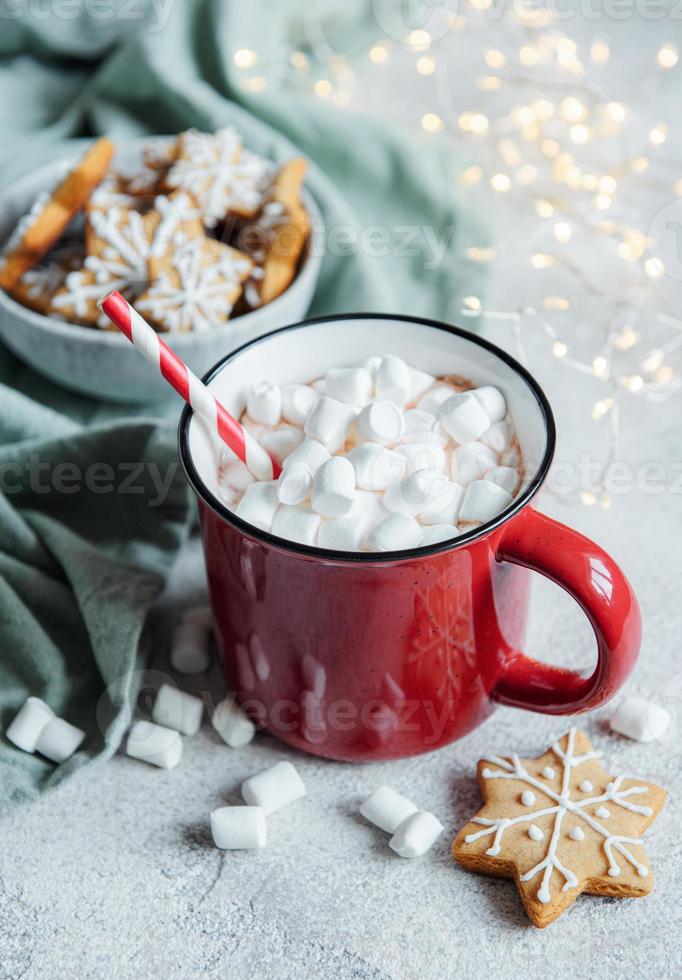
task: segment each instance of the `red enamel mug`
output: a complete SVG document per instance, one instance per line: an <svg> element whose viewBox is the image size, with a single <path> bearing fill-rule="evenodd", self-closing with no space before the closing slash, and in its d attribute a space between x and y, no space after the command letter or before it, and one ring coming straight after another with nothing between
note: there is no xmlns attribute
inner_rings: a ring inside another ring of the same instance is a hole
<svg viewBox="0 0 682 980"><path fill-rule="evenodd" d="M233 414L241 414L249 386L264 377L282 384L314 380L332 366L349 366L373 355L391 352L432 375L460 374L477 385L493 384L505 393L523 455L524 475L521 490L506 511L484 527L468 531L450 542L385 554L333 552L284 540L246 524L223 506L218 491L214 449L204 425L185 410L179 430L182 463L199 503L203 544L219 649L230 689L268 731L303 751L334 759L356 761L394 759L433 750L465 735L489 716L497 703L555 715L588 711L611 699L630 673L640 647L641 623L638 605L628 581L610 556L587 538L535 510L532 502L547 475L555 445L555 427L549 403L534 378L508 354L475 335L441 323L400 316L354 314L310 320L272 332L232 352L204 379ZM597 636L597 664L589 678L528 658L523 652L531 569L568 590L584 610Z"/></svg>

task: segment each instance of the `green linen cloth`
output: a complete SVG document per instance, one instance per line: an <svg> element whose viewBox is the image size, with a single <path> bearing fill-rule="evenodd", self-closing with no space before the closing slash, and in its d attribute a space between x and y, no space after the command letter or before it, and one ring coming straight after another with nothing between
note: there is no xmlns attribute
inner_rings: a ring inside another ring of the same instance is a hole
<svg viewBox="0 0 682 980"><path fill-rule="evenodd" d="M327 0L313 4L288 0L145 0L97 3L10 4L0 0L0 178L3 186L33 166L65 153L70 138L106 133L119 140L148 133L174 133L191 126L209 130L234 123L251 149L279 160L302 151L310 161L308 185L321 206L327 234L317 243L327 247L312 313L364 310L399 311L453 320L464 296L479 289L475 275L460 262L463 247L486 240L476 220L455 196L454 178L463 165L447 140L416 136L355 111L336 108L301 89L290 71L281 73L291 51L310 49L311 29L352 59L376 36L378 0ZM131 717L148 613L187 530L193 511L177 461L174 429L180 407L172 397L143 411L89 401L47 382L0 348L0 727L3 731L28 694L42 695L57 712L85 729L87 736L79 753L60 768L19 751L0 735L0 812L63 778L85 762L114 753ZM244 91L232 53L242 47L257 50L266 87L259 93ZM132 493L121 490L132 463L143 463ZM107 493L105 472L114 481Z"/></svg>

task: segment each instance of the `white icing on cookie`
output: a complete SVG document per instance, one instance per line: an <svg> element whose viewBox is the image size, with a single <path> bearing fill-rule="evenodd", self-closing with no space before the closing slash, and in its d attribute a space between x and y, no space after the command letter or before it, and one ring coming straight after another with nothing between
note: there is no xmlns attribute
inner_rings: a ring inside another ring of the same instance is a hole
<svg viewBox="0 0 682 980"><path fill-rule="evenodd" d="M594 788L592 783L586 779L579 784L579 789L583 792L592 792Z"/></svg>
<svg viewBox="0 0 682 980"><path fill-rule="evenodd" d="M521 801L524 806L532 806L536 799L535 794L529 790L524 790L521 795Z"/></svg>
<svg viewBox="0 0 682 980"><path fill-rule="evenodd" d="M543 776L548 779L553 779L555 775L555 770L549 766L545 766L542 771Z"/></svg>
<svg viewBox="0 0 682 980"><path fill-rule="evenodd" d="M465 836L464 843L472 843L483 837L493 835L493 842L485 853L493 857L501 853L505 831L511 826L526 822L533 823L538 817L553 816L554 823L545 857L535 866L521 876L520 881L529 881L543 873L537 897L540 902L547 903L551 900L551 882L555 870L564 878L562 892L577 887L579 883L576 874L562 862L559 856L562 823L567 813L581 820L589 827L604 838L603 847L609 866L609 876L620 876L621 870L614 856L615 851L632 865L640 876L646 877L649 872L647 867L637 859L627 845L642 845L642 839L610 833L586 808L605 802L610 802L624 809L646 816L652 816L653 808L632 803L628 797L647 793L648 786L636 786L620 790L623 776L616 777L601 795L576 801L571 798L571 779L573 770L588 761L599 758L601 753L591 751L575 756L576 729L572 728L569 732L565 751L557 741L551 748L562 768L561 790L557 792L529 773L515 753L510 760L493 755L485 761L498 768L485 767L482 771L484 779L511 779L532 788L522 791L521 800L528 793L534 797L533 788L549 799L549 805L541 804L537 810L512 817L489 818L475 817L472 822L482 825L484 829ZM573 827L568 836L574 840L584 839L584 831L579 827ZM587 780L583 780L579 787L584 792L589 792L593 785ZM583 837L575 834L579 830ZM589 784L589 789L582 788Z"/></svg>
<svg viewBox="0 0 682 980"><path fill-rule="evenodd" d="M583 830L578 826L574 826L569 832L569 837L573 840L577 842L582 842L585 838L585 834Z"/></svg>
<svg viewBox="0 0 682 980"><path fill-rule="evenodd" d="M610 812L607 808L603 806L599 806L595 811L596 816L602 819L608 819L610 816Z"/></svg>
<svg viewBox="0 0 682 980"><path fill-rule="evenodd" d="M252 214L259 208L266 187L274 169L273 164L243 149L238 135L233 128L227 128L212 134L202 133L192 130L183 134L183 156L173 164L167 176L168 186L188 190L198 202L203 212L203 220L207 227L213 227L231 211L242 211Z"/></svg>
<svg viewBox="0 0 682 980"><path fill-rule="evenodd" d="M539 842L544 838L544 833L536 824L531 824L528 829L528 836L533 840Z"/></svg>

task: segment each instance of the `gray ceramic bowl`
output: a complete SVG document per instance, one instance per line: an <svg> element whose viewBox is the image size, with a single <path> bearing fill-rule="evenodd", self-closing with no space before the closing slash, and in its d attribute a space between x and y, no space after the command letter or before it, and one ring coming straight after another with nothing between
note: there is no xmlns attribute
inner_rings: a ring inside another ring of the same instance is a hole
<svg viewBox="0 0 682 980"><path fill-rule="evenodd" d="M137 403L154 400L162 395L167 386L123 335L64 322L32 312L0 289L0 339L17 357L48 378L76 392L118 402ZM270 304L239 317L224 326L199 333L164 333L163 338L199 376L232 351L274 329L305 318L317 283L321 256L309 250L304 257L297 276L288 290ZM28 210L36 195L52 182L61 165L57 161L31 173L0 193L0 243L8 238L20 216ZM127 168L138 158L144 140L135 140L118 146L116 162ZM317 235L322 227L322 217L310 193L304 192L303 201Z"/></svg>

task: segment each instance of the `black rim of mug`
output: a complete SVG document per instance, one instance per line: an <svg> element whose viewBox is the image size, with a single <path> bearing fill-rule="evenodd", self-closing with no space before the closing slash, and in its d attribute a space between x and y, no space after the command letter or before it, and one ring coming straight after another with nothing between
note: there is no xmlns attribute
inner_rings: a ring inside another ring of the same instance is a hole
<svg viewBox="0 0 682 980"><path fill-rule="evenodd" d="M325 323L362 319L400 321L426 326L450 333L473 343L494 355L511 368L525 381L539 408L544 422L547 442L542 459L526 489L495 519L449 540L431 545L397 551L379 553L345 552L305 545L279 537L245 522L218 500L203 482L193 462L189 446L189 423L194 412L188 404L183 411L178 426L178 442L181 461L187 479L197 496L219 516L247 536L291 553L334 563L379 564L404 562L446 552L454 551L486 536L510 520L531 501L544 481L553 458L556 442L556 429L553 415L548 399L534 377L513 357L494 344L462 328L435 320L407 315L356 312L310 318L271 331L243 345L223 358L201 378L207 384L229 363L237 358L247 349L265 343L276 335Z"/></svg>

